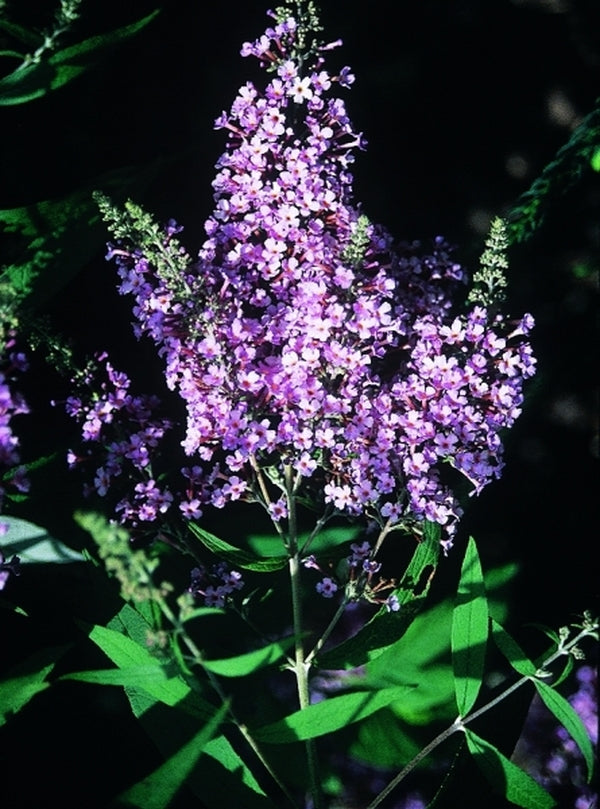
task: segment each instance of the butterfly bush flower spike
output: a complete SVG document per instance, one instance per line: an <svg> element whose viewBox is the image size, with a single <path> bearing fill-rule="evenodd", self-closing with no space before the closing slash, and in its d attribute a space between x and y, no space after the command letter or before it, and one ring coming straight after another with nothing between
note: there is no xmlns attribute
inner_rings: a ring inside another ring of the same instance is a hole
<svg viewBox="0 0 600 809"><path fill-rule="evenodd" d="M444 548L450 547L462 510L442 467L452 467L478 493L503 470L501 431L511 426L521 411L524 381L533 375L536 364L527 338L533 324L529 315L513 322L490 306L465 302L467 277L446 240L438 236L429 248L395 243L385 229L369 221L354 198L351 166L366 140L352 127L344 97L354 78L349 68L329 72L324 56L340 43L306 45L305 33L293 18L279 19L255 41L243 44L242 56L256 58L267 74L262 85L247 82L214 124L228 138L213 181L214 209L205 224L206 239L194 261L175 240L179 230L172 222L157 240L125 238L117 225L109 256L117 262L121 294L133 295L136 334L150 336L164 360L166 382L185 402L187 426L182 445L194 474L188 474L181 512L196 519L208 505L220 508L236 500L261 503L279 526L285 525L292 498L310 499L325 513L365 519L387 529L411 530L427 519L442 526ZM162 506L145 491L137 495L148 507L138 520L159 516ZM119 219L106 200L100 202L108 221ZM136 498L120 512L128 519L138 507ZM115 473L117 461L104 470L105 480ZM106 420L105 412L97 408L95 420ZM97 422L86 417L92 436ZM320 589L332 590L324 579Z"/></svg>

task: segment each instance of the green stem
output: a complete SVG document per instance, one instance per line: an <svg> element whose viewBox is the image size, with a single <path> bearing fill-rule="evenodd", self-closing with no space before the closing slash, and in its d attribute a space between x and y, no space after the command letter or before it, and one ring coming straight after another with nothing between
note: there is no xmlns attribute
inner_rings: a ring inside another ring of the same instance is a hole
<svg viewBox="0 0 600 809"><path fill-rule="evenodd" d="M333 515L333 509L328 509L316 522L313 529L300 550L300 556L304 557L307 553L311 544L321 530Z"/></svg>
<svg viewBox="0 0 600 809"><path fill-rule="evenodd" d="M245 724L239 720L234 711L217 678L213 672L203 666L203 656L201 651L187 632L183 624L174 614L163 598L157 598L161 610L191 654L193 661L202 668L214 690L223 704L227 704L230 718L258 759L288 800L292 807L296 807L296 803L267 760Z"/></svg>
<svg viewBox="0 0 600 809"><path fill-rule="evenodd" d="M327 627L319 639L310 653L306 656L306 663L310 664L315 656L316 656L323 646L338 622L343 614L348 603L348 599L344 598L340 604L335 614Z"/></svg>
<svg viewBox="0 0 600 809"><path fill-rule="evenodd" d="M298 547L298 535L295 497L293 491L293 480L291 467L286 467L285 474L288 505L288 538L289 570L292 602L293 624L295 643L295 651L294 672L296 677L297 691L301 711L310 705L309 681L308 674L310 667L310 663L305 656L303 639L302 612L300 588L300 551ZM315 739L308 739L305 744L310 789L313 800L314 809L322 809L323 805L315 743Z"/></svg>
<svg viewBox="0 0 600 809"><path fill-rule="evenodd" d="M372 554L372 558L375 558L383 542L387 535L391 532L392 528L392 522L390 518L388 520L381 530L376 541Z"/></svg>
<svg viewBox="0 0 600 809"><path fill-rule="evenodd" d="M410 761L403 769L377 796L368 806L367 809L375 809L418 764L440 744L453 733L462 728L462 723L459 717L452 725L437 736Z"/></svg>
<svg viewBox="0 0 600 809"><path fill-rule="evenodd" d="M464 718L459 717L447 728L439 734L408 763L403 769L376 797L367 807L367 809L375 809L406 777L417 765L421 761L450 736L455 732L464 730L465 726L469 724L490 710L527 682L535 679L535 675L525 675L503 691L496 697L476 711ZM571 649L584 637L592 635L597 626L582 629L575 638L565 644L560 644L557 650L546 659L538 671L545 668L561 656L569 654Z"/></svg>
<svg viewBox="0 0 600 809"><path fill-rule="evenodd" d="M260 494L259 501L262 499L263 506L268 510L268 508L272 503L262 471L254 455L250 455L249 459L251 467L253 469ZM273 520L274 527L279 535L284 539L286 539L284 533L279 521Z"/></svg>

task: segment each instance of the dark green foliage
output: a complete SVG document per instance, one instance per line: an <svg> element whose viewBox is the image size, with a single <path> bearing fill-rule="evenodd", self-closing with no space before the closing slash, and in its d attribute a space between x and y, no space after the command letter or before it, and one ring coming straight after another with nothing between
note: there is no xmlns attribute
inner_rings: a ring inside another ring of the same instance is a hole
<svg viewBox="0 0 600 809"><path fill-rule="evenodd" d="M595 170L594 161L597 161L598 145L600 141L600 99L594 108L577 127L565 145L561 147L552 161L548 163L539 177L535 180L527 191L521 195L510 211L508 217L508 237L511 244L524 242L530 239L542 226L546 217L561 198Z"/></svg>

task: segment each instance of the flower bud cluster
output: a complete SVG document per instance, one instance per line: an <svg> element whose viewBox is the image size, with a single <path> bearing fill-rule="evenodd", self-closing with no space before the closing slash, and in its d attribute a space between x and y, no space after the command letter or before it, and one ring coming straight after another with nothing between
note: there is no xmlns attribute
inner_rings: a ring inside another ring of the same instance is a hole
<svg viewBox="0 0 600 809"><path fill-rule="evenodd" d="M330 510L400 527L427 519L443 525L449 543L461 512L453 491L439 472L444 463L459 471L478 492L502 471L501 430L511 426L521 409L523 381L533 374L535 365L527 338L533 322L529 315L515 324L478 306L459 312L455 299L467 280L443 238L436 239L429 253L416 246L398 247L383 229L370 223L353 202L351 164L365 140L353 127L338 89L349 87L354 79L348 67L331 74L324 67L325 46L309 59L299 55L297 23L288 18L241 50L269 68L271 79L261 88L249 81L240 90L229 112L222 112L215 124L229 137L213 183L215 208L205 225L206 238L196 263L190 262L176 284L147 249L120 241L109 249L119 268L121 293L134 295L138 334L150 335L164 359L167 385L182 396L187 410L187 432L182 447L195 462L183 511L197 517L206 503L219 507L234 499L261 499L277 522L287 516L285 499L267 503L257 480L257 470L269 470L269 479L289 497L291 474L294 494L320 499ZM172 245L174 226L168 226L163 245Z"/></svg>

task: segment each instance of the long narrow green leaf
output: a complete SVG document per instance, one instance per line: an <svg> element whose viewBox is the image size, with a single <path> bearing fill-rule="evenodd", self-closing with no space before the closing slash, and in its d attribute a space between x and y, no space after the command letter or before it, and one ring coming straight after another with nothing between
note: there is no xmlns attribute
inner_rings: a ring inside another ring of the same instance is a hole
<svg viewBox="0 0 600 809"><path fill-rule="evenodd" d="M29 48L35 49L43 43L43 37L38 33L30 30L16 23L0 17L0 30L4 31L10 36L21 41L26 46Z"/></svg>
<svg viewBox="0 0 600 809"><path fill-rule="evenodd" d="M195 767L189 778L188 786L208 809L221 809L227 805L244 807L244 809L273 809L273 804L266 796L248 765L233 748L227 738L219 734L205 744L202 768ZM171 757L177 750L193 732L198 720L159 703L145 690L127 687L125 690L134 714L165 757ZM212 786L207 791L207 782Z"/></svg>
<svg viewBox="0 0 600 809"><path fill-rule="evenodd" d="M122 193L139 196L156 176L178 158L177 152L161 156L143 166L126 166L109 171L94 179L88 187L80 188L64 197L58 199L38 201L16 208L0 210L0 230L13 234L20 241L18 259L2 269L2 277L21 298L28 296L32 308L41 307L50 299L60 294L66 284L102 249L106 239L106 231L92 196L93 189L99 187L108 192L118 189Z"/></svg>
<svg viewBox="0 0 600 809"><path fill-rule="evenodd" d="M54 52L47 58L18 68L0 80L0 106L16 105L32 101L57 89L76 78L93 65L101 55L109 53L117 46L135 34L150 23L160 12L156 10L144 18L107 34L95 36L73 46Z"/></svg>
<svg viewBox="0 0 600 809"><path fill-rule="evenodd" d="M553 204L586 175L593 168L592 161L600 139L600 98L591 111L571 134L567 143L563 145L526 192L521 195L508 215L509 221L509 236L511 244L525 242L541 227Z"/></svg>
<svg viewBox="0 0 600 809"><path fill-rule="evenodd" d="M188 742L151 774L121 794L118 799L118 807L135 807L139 809L166 809L174 798L177 792L189 777L195 765L226 715L228 708L226 703L205 726Z"/></svg>
<svg viewBox="0 0 600 809"><path fill-rule="evenodd" d="M152 666L156 662L149 651L119 632L95 624L89 634L90 639L121 669L128 669L143 666ZM179 676L161 680L154 677L136 687L140 687L156 700L172 707L179 704L185 710L191 711L206 719L210 718L214 712L211 705L192 693L190 688Z"/></svg>
<svg viewBox="0 0 600 809"><path fill-rule="evenodd" d="M478 695L483 677L489 618L487 599L481 566L475 542L471 536L468 543L463 562L452 623L451 642L455 693L459 714L464 717L472 708Z"/></svg>
<svg viewBox="0 0 600 809"><path fill-rule="evenodd" d="M206 758L201 769L195 766L189 778L188 786L208 809L221 809L225 805L243 806L247 809L273 809L273 805L258 783L251 769L235 750L224 736L217 736L206 743L203 749ZM124 688L134 715L140 722L165 757L171 757L195 734L199 718L210 722L216 710L197 693L189 688L184 700L171 707L154 694L152 684L145 683L144 688L129 684ZM149 625L140 612L126 603L111 622L110 629L121 635L123 630L136 640L141 651ZM112 653L125 663L131 652L121 653L120 644L117 640L117 650ZM206 788L206 782L213 783L209 792ZM221 612L212 609L211 614ZM134 657L138 657L138 652L133 652Z"/></svg>
<svg viewBox="0 0 600 809"><path fill-rule="evenodd" d="M50 684L44 680L52 668L53 664L39 671L25 676L6 679L0 683L0 727L6 723L11 716L17 713L35 696L48 688Z"/></svg>
<svg viewBox="0 0 600 809"><path fill-rule="evenodd" d="M499 649L517 673L523 676L534 677L536 672L536 667L525 654L517 643L499 623L492 619L492 638Z"/></svg>
<svg viewBox="0 0 600 809"><path fill-rule="evenodd" d="M50 536L44 528L24 520L3 515L2 520L9 525L7 534L2 538L2 545L5 555L9 553L18 555L22 563L56 563L60 564L84 561L83 555L73 550L60 541Z"/></svg>
<svg viewBox="0 0 600 809"><path fill-rule="evenodd" d="M263 809L272 808L273 804L257 781L251 769L235 750L226 737L218 736L209 741L204 748L204 753L224 768L228 776L224 781L222 789L225 794L225 800L218 796L216 789L210 797L206 795L206 782L203 778L196 788L196 792L202 800L216 809L220 809L229 802L231 806L237 806L251 809L255 806L259 806Z"/></svg>
<svg viewBox="0 0 600 809"><path fill-rule="evenodd" d="M164 684L169 682L170 678L165 670L156 660L153 665L142 665L113 669L102 669L71 672L61 676L59 680L71 680L109 686L122 686L147 688L158 683Z"/></svg>
<svg viewBox="0 0 600 809"><path fill-rule="evenodd" d="M451 721L456 717L453 677L450 662L450 640L453 605L449 599L417 615L401 638L367 663L365 677L360 681L365 687L374 689L406 684L417 685L400 702L393 704L393 713L405 723L420 725L445 718Z"/></svg>
<svg viewBox="0 0 600 809"><path fill-rule="evenodd" d="M220 615L225 615L226 613L224 608L214 607L199 607L192 610L182 618L182 622L186 623L201 617Z"/></svg>
<svg viewBox="0 0 600 809"><path fill-rule="evenodd" d="M286 566L288 559L286 555L282 555L273 557L259 558L217 537L194 523L189 523L190 530L207 548L229 564L248 570L259 572L269 572L280 569Z"/></svg>
<svg viewBox="0 0 600 809"><path fill-rule="evenodd" d="M0 683L0 727L4 725L11 717L17 713L35 696L48 688L51 684L45 680L59 659L67 649L67 645L43 649L35 653L11 669Z"/></svg>
<svg viewBox="0 0 600 809"><path fill-rule="evenodd" d="M132 640L140 646L144 647L148 638L148 634L152 628L152 624L141 613L142 604L136 604L135 607L128 603L124 603L120 611L110 621L107 625L107 628L128 636ZM97 534L92 532L92 536L96 538Z"/></svg>
<svg viewBox="0 0 600 809"><path fill-rule="evenodd" d="M320 559L325 558L331 553L335 553L341 545L348 544L358 539L361 530L355 526L336 526L328 528L324 528L317 532L308 545L307 542L313 534L307 532L298 534L298 547L302 549L303 554L316 554ZM281 556L281 540L277 535L271 534L250 535L245 539L245 543L257 556L265 558Z"/></svg>
<svg viewBox="0 0 600 809"><path fill-rule="evenodd" d="M383 689L379 691L364 691L341 695L309 706L302 710L297 711L281 720L253 731L254 738L263 742L278 744L302 741L328 734L367 717L384 707L401 700L414 686L409 685Z"/></svg>
<svg viewBox="0 0 600 809"><path fill-rule="evenodd" d="M550 809L556 805L555 800L530 776L514 764L492 745L474 733L469 728L464 728L468 746L477 764L495 789L505 796L511 802L525 809Z"/></svg>
<svg viewBox="0 0 600 809"><path fill-rule="evenodd" d="M294 642L293 637L286 640L270 644L262 648L243 654L226 659L212 660L203 660L202 664L205 669L224 677L238 677L245 676L264 667L276 662L282 658L286 651Z"/></svg>
<svg viewBox="0 0 600 809"><path fill-rule="evenodd" d="M594 766L594 749L581 719L569 702L551 686L535 677L533 681L538 693L548 709L552 712L559 722L566 730L578 746L584 758L587 769L587 782L591 782Z"/></svg>

